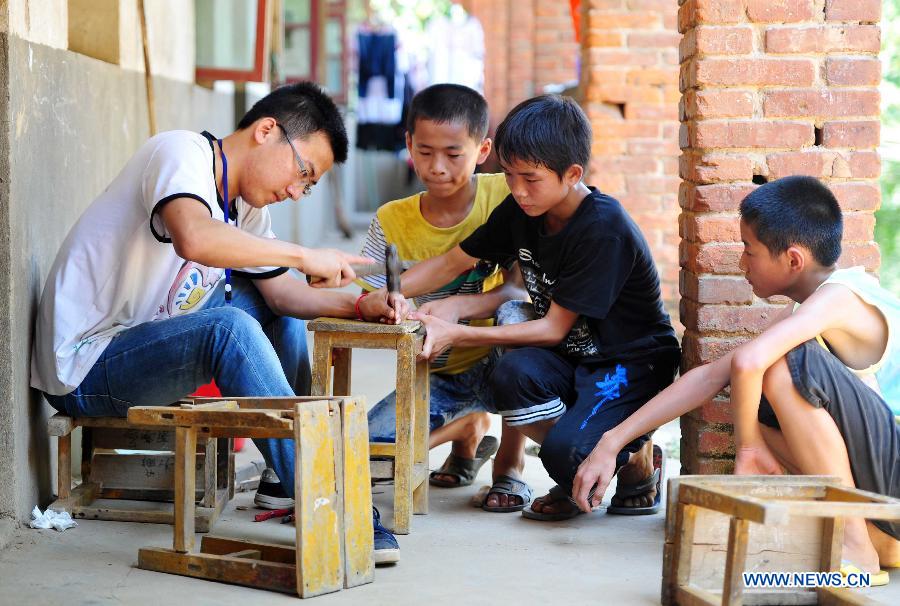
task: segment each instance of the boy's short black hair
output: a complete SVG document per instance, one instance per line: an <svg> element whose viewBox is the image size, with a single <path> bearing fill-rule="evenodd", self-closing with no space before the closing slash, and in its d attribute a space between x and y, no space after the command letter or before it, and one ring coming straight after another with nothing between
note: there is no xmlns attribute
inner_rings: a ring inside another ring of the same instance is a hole
<svg viewBox="0 0 900 606"><path fill-rule="evenodd" d="M833 192L816 178L805 176L789 176L764 184L745 197L740 206L741 217L754 232L757 239L764 244L772 255L778 255L793 245L802 245L810 251L817 263L824 267L829 267L835 264L841 253L842 225L842 213Z"/></svg>
<svg viewBox="0 0 900 606"><path fill-rule="evenodd" d="M339 164L346 161L348 153L348 138L341 114L334 102L317 84L309 82L300 82L279 87L255 103L238 124L238 131L249 127L260 118L269 117L274 118L287 132L291 139L304 138L317 132L323 132L329 141L335 162Z"/></svg>
<svg viewBox="0 0 900 606"><path fill-rule="evenodd" d="M443 83L430 86L422 90L413 97L407 114L406 127L411 137L414 133L417 120L429 120L439 124L456 123L464 123L470 136L479 144L488 133L489 122L488 105L484 97L475 90L458 84Z"/></svg>
<svg viewBox="0 0 900 606"><path fill-rule="evenodd" d="M542 95L527 100L516 106L499 125L495 137L495 146L500 162L505 164L517 160L544 167L556 173L560 179L571 166L577 164L586 169L591 155L592 130L588 118L574 99L557 95Z"/></svg>

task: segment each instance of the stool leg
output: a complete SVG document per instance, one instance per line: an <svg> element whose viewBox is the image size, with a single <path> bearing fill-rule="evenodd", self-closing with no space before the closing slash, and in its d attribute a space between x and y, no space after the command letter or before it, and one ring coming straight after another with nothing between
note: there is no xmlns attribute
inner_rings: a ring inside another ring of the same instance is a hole
<svg viewBox="0 0 900 606"><path fill-rule="evenodd" d="M844 529L844 517L838 517L836 518L824 518L823 523L822 551L819 571L828 572L840 570Z"/></svg>
<svg viewBox="0 0 900 606"><path fill-rule="evenodd" d="M69 498L71 491L72 480L71 469L71 433L58 437L58 463L57 467L58 477L58 486L57 493L59 499Z"/></svg>
<svg viewBox="0 0 900 606"><path fill-rule="evenodd" d="M205 438L204 461L204 495L199 504L204 507L215 507L217 484L217 439L213 438Z"/></svg>
<svg viewBox="0 0 900 606"><path fill-rule="evenodd" d="M351 369L352 349L348 348L332 348L333 378L333 395L340 396L347 396L351 395Z"/></svg>
<svg viewBox="0 0 900 606"><path fill-rule="evenodd" d="M742 595L744 587L743 578L748 542L749 521L732 517L730 523L729 536L722 600L722 606L740 606L743 602Z"/></svg>
<svg viewBox="0 0 900 606"><path fill-rule="evenodd" d="M331 341L330 336L326 333L316 332L314 336L314 345L312 374L311 395L316 396L330 395L332 393L331 388L330 374L331 364Z"/></svg>
<svg viewBox="0 0 900 606"><path fill-rule="evenodd" d="M674 585L669 593L672 597L673 603L678 601L678 588L690 586L690 577L696 515L696 506L677 503L676 518L674 533L674 551L672 559L672 572L668 577Z"/></svg>
<svg viewBox="0 0 900 606"><path fill-rule="evenodd" d="M425 361L417 361L415 372L415 396L416 400L414 416L414 467L417 473L422 469L423 473L416 476L415 482L420 482L413 489L413 514L427 514L429 485L427 474L423 471L428 469L428 444L430 428L430 395L429 362Z"/></svg>
<svg viewBox="0 0 900 606"><path fill-rule="evenodd" d="M195 490L196 470L195 466L196 446L196 429L192 427L176 427L175 434L175 462L174 479L175 483L174 514L174 533L173 550L182 553L189 552L194 546L195 514Z"/></svg>
<svg viewBox="0 0 900 606"><path fill-rule="evenodd" d="M415 352L412 335L405 335L398 338L397 351L396 425L396 441L394 481L395 485L393 531L397 534L409 534L412 501L413 441L415 395Z"/></svg>

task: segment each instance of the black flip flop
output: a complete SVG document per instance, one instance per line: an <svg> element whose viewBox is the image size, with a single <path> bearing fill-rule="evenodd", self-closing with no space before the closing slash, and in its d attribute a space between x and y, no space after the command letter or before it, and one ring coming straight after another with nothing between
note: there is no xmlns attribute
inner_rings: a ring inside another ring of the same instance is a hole
<svg viewBox="0 0 900 606"><path fill-rule="evenodd" d="M622 499L644 495L655 486L656 494L652 505L644 507L633 507L609 505L606 512L615 515L652 515L659 511L662 499L662 487L665 481L665 454L659 445L653 444L653 460L654 470L652 474L639 483L628 485L618 484L615 495L618 499Z"/></svg>
<svg viewBox="0 0 900 606"><path fill-rule="evenodd" d="M450 454L439 469L431 472L429 476L429 485L447 488L453 488L471 485L475 479L482 466L497 452L499 445L497 438L490 436L484 436L479 444L474 458L465 458ZM436 478L435 475L449 475L457 478L457 482L448 481Z"/></svg>

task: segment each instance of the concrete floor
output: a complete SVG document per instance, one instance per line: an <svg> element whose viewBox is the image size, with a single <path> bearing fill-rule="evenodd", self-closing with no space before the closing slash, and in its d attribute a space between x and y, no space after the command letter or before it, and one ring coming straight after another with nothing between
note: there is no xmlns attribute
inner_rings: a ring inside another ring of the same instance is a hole
<svg viewBox="0 0 900 606"><path fill-rule="evenodd" d="M563 522L543 523L526 520L518 514L490 514L469 506L470 497L490 481L490 466L485 466L473 486L454 489L431 488L429 515L413 517L411 534L400 537L401 564L376 569L375 583L317 598L314 604L542 604L573 603L647 605L658 604L660 595L664 513L641 517L610 516L602 510ZM296 597L136 569L138 547L171 545L170 526L82 520L77 527L64 532L20 528L0 555L0 604L217 604L296 604ZM253 524L252 492L238 494L215 525L213 533L293 545L294 528L271 521ZM353 353L353 393L365 395L371 405L392 389L394 358L390 352L368 350ZM525 478L539 496L553 484L536 457L527 457ZM376 486L373 498L387 525L391 520L392 487ZM884 604L900 604L900 579L888 587L866 591ZM677 423L662 428L655 437L674 455L678 442ZM431 468L439 466L449 451L448 444L431 451ZM679 466L675 459L668 459L668 477L677 474ZM240 455L245 462L255 458L253 447ZM491 433L499 436L499 424L495 421Z"/></svg>

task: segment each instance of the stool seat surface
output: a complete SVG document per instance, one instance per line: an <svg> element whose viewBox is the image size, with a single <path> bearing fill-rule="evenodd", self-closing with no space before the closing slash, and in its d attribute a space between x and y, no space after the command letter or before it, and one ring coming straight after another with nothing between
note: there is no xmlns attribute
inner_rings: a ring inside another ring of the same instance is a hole
<svg viewBox="0 0 900 606"><path fill-rule="evenodd" d="M360 334L408 334L417 332L422 325L419 321L407 320L398 325L394 325L338 318L320 317L307 323L307 329L311 331L355 333Z"/></svg>

